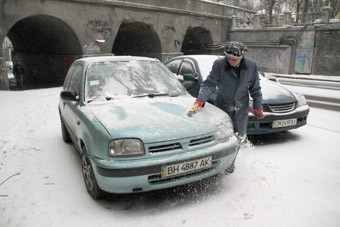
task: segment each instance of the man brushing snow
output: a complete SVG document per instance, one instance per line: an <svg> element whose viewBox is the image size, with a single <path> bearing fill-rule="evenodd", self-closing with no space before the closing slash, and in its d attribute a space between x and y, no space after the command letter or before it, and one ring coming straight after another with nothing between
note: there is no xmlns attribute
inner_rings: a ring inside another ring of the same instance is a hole
<svg viewBox="0 0 340 227"><path fill-rule="evenodd" d="M195 103L195 106L202 107L209 97L218 87L218 93L215 101L215 105L227 113L231 118L233 122L235 132L237 132L240 140L244 141L246 137L246 133L248 121L249 93L253 100L254 114L259 118L265 118L262 109L262 95L256 62L244 56L247 49L246 45L241 42L234 41L230 41L226 44L225 51L225 57L219 59L214 62L212 69L209 75L202 85L199 94Z"/></svg>

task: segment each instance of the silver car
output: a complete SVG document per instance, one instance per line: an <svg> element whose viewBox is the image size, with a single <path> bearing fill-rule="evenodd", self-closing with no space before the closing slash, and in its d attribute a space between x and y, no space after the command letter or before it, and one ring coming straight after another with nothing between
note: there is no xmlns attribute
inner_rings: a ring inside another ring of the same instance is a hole
<svg viewBox="0 0 340 227"><path fill-rule="evenodd" d="M305 98L302 94L298 94L280 84L269 80L260 73L260 80L263 96L262 104L264 113L266 117L263 119L258 119L250 113L249 116L247 135L258 134L264 134L285 131L298 128L306 124L309 111L309 107L306 102ZM201 84L208 76L212 68L214 61L225 56L213 55L185 55L181 56L175 57L166 62L166 66L173 72L192 96L197 98ZM207 102L214 103L217 93L216 91ZM252 100L250 100L249 106L252 107Z"/></svg>

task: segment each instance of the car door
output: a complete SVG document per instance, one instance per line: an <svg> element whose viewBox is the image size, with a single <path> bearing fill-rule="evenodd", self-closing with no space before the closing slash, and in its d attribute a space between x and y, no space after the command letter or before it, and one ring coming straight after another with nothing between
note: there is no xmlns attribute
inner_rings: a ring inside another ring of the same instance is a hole
<svg viewBox="0 0 340 227"><path fill-rule="evenodd" d="M79 111L81 94L83 67L81 64L76 64L69 79L65 85L65 90L70 90L75 92L78 98L76 101L64 100L63 101L63 117L71 135L72 139L76 139L77 137L76 128L77 130L77 125L79 124L78 120L79 120L77 116Z"/></svg>

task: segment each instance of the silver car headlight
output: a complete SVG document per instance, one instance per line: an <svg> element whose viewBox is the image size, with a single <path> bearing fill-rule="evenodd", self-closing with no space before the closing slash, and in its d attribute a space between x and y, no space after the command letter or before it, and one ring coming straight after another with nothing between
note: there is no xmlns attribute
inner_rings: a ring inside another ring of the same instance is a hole
<svg viewBox="0 0 340 227"><path fill-rule="evenodd" d="M141 140L137 139L115 139L117 140L112 140L109 144L109 150L108 152L109 156L114 157L118 157L137 156L141 156L145 154L144 146Z"/></svg>
<svg viewBox="0 0 340 227"><path fill-rule="evenodd" d="M217 128L217 140L221 141L224 140L225 140L231 136L234 135L233 125L231 121L225 121L221 123L220 123L218 127Z"/></svg>
<svg viewBox="0 0 340 227"><path fill-rule="evenodd" d="M307 103L304 95L300 94L298 94L298 104L296 105L301 106L308 104Z"/></svg>

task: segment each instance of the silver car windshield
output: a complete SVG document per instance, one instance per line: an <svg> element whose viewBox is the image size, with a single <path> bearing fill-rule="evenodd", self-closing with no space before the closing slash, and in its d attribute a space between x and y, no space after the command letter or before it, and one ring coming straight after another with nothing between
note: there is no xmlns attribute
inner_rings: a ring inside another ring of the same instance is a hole
<svg viewBox="0 0 340 227"><path fill-rule="evenodd" d="M106 62L94 63L89 66L86 73L86 79L85 98L87 102L105 98L106 100L118 98L120 96L142 97L145 96L153 97L163 95L176 96L187 93L180 83L168 70L162 63L155 61L126 61L124 62Z"/></svg>

